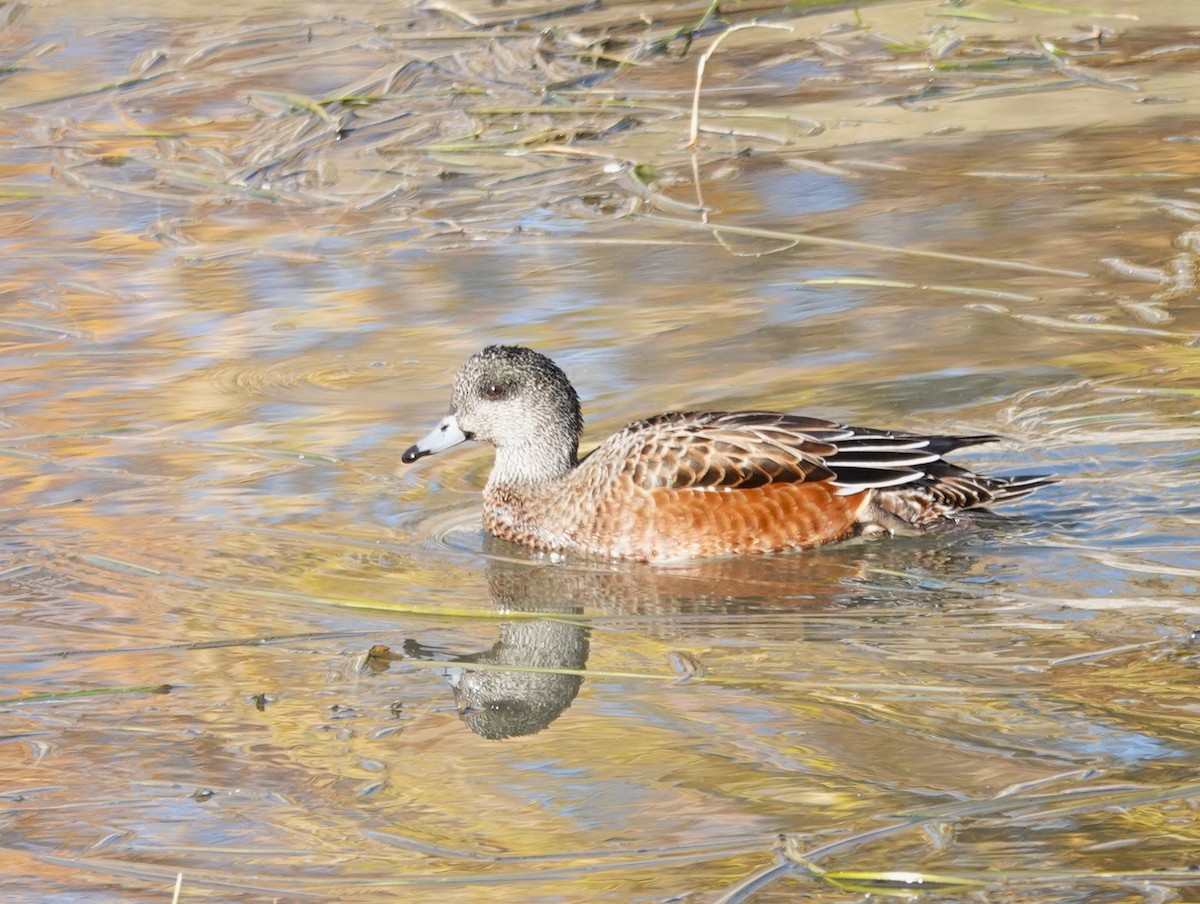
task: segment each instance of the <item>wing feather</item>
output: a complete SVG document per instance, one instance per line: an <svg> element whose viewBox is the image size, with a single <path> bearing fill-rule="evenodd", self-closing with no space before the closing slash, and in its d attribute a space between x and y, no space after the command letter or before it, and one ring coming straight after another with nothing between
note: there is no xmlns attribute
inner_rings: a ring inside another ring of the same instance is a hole
<svg viewBox="0 0 1200 904"><path fill-rule="evenodd" d="M607 451L636 485L645 489L748 489L769 484L829 481L839 495L851 495L865 490L896 487L922 480L928 475L928 466L938 467L942 453L969 443L992 441L993 436L936 437L851 427L820 419L764 411L718 412L674 412L632 424L609 441L617 447Z"/></svg>

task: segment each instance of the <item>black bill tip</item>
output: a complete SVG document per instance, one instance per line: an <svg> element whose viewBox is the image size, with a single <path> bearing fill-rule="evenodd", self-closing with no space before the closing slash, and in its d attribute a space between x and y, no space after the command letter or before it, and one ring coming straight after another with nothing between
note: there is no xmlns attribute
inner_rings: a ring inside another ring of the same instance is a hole
<svg viewBox="0 0 1200 904"><path fill-rule="evenodd" d="M430 451L420 449L417 445L413 445L406 450L402 455L402 462L408 464L413 463L423 456L431 454Z"/></svg>

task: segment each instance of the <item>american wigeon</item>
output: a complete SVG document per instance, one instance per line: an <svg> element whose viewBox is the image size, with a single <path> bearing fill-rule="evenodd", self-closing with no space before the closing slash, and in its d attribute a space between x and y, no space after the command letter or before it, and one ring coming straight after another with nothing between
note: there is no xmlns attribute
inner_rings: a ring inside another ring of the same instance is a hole
<svg viewBox="0 0 1200 904"><path fill-rule="evenodd" d="M521 346L489 346L467 360L454 379L450 412L430 433L403 453L406 464L471 439L492 444L497 452L484 492L483 523L489 534L539 550L648 561L795 550L871 533L918 533L958 519L959 513L1021 497L1052 480L1044 475L987 477L949 463L941 456L960 447L997 440L994 435L932 436L845 426L821 419L764 411L699 411L667 413L629 424L582 458L577 454L583 421L578 395L562 370L545 356Z"/></svg>

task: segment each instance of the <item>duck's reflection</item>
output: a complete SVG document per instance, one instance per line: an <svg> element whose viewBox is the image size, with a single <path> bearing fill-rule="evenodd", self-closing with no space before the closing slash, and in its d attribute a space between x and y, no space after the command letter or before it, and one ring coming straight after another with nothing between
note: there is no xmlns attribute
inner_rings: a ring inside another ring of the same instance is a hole
<svg viewBox="0 0 1200 904"><path fill-rule="evenodd" d="M589 652L589 632L582 615L638 618L642 630L688 643L726 636L765 614L913 603L901 597L894 575L919 569L939 574L970 572L971 555L927 541L924 545L839 547L791 556L710 560L676 568L572 562L552 563L490 537L485 542L488 588L495 607L502 612L521 613L521 617L499 622L499 639L487 650L461 655L408 640L403 647L407 657L455 663L443 670L464 723L482 738L500 739L533 734L548 726L570 706L580 691ZM891 587L879 587L872 574L886 575ZM799 619L789 629L798 634L806 632ZM928 591L919 591L928 606Z"/></svg>
<svg viewBox="0 0 1200 904"><path fill-rule="evenodd" d="M547 618L527 617L499 622L499 638L489 649L451 658L457 665L444 671L463 722L475 733L491 740L534 734L549 725L574 701L584 678L576 673L585 668L589 651L589 629L570 616L583 614L583 599L578 598L578 575L552 565L492 560L487 569L487 581L494 605L503 612L544 613ZM438 660L443 656L410 640L404 647L407 655ZM487 669L471 668L471 664L486 665Z"/></svg>

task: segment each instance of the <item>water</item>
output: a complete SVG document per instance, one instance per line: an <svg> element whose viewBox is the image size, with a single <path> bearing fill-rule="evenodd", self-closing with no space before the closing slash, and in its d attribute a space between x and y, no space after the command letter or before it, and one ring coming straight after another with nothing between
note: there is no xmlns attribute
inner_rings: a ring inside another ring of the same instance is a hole
<svg viewBox="0 0 1200 904"><path fill-rule="evenodd" d="M983 3L967 10L910 2L801 16L762 14L793 32L749 28L730 36L709 61L698 164L704 223L686 143L696 56L643 56L631 71L598 67L579 42L609 32L614 57L698 20L704 8L651 8L651 26L619 4L542 21L526 7L455 7L502 28L497 39L439 9L210 4L201 17L173 3L13 7L2 38L17 68L0 83L7 128L0 156L0 540L2 752L0 855L7 901L165 901L181 871L185 899L622 901L723 900L786 851L814 867L767 876L753 901L863 900L866 887L815 870L916 870L985 882L942 895L1088 902L1195 894L1194 678L1198 583L1195 116L1199 23L1189 7L1105 2L1068 14ZM477 500L491 456L475 446L402 467L399 454L444 414L452 373L467 355L495 340L533 345L564 366L585 400L588 445L634 418L681 407L775 407L879 427L1006 435L961 459L988 473L1054 472L1064 480L960 534L845 544L793 556L660 567L546 561L481 535ZM934 44L964 38L937 71ZM349 95L376 98L356 106L310 102Z"/></svg>

